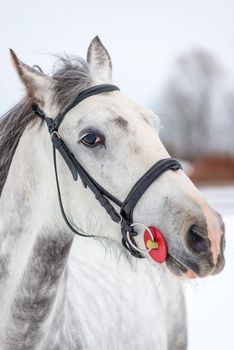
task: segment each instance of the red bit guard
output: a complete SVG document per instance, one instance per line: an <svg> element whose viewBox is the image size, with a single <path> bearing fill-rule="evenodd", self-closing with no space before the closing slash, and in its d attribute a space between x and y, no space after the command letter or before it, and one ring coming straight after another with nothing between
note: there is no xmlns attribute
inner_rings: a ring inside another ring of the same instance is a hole
<svg viewBox="0 0 234 350"><path fill-rule="evenodd" d="M145 246L147 249L152 248L148 253L154 261L159 262L157 263L162 263L166 260L167 254L167 248L166 241L163 235L160 231L160 230L153 226L149 226L150 231L151 231L154 238L154 242L153 242L149 232L145 229L144 236L144 240ZM157 248L152 247L156 244Z"/></svg>

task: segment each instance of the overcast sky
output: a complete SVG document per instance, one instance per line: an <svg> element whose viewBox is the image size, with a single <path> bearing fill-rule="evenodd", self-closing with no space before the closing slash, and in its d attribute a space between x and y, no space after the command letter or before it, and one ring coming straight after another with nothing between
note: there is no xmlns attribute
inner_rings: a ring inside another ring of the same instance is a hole
<svg viewBox="0 0 234 350"><path fill-rule="evenodd" d="M146 0L142 1L132 0L120 0L116 1L106 0L91 1L87 0L55 0L39 1L27 0L13 1L2 1L0 17L0 92L0 115L14 104L22 95L22 89L9 59L9 47L13 48L24 62L31 64L39 64L45 72L49 72L55 60L47 53L61 53L65 52L85 56L87 47L92 38L98 34L110 53L113 61L114 71L114 80L127 95L148 106L153 106L154 99L159 93L166 78L170 73L173 61L176 56L195 47L205 48L217 55L220 60L230 71L234 69L234 2L230 0L198 0L194 1L182 0Z"/></svg>

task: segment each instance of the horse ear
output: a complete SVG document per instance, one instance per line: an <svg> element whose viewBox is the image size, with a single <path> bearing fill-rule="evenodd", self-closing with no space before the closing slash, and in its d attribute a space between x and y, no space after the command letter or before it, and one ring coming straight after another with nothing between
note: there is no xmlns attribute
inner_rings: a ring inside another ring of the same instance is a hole
<svg viewBox="0 0 234 350"><path fill-rule="evenodd" d="M13 50L10 49L11 58L20 78L24 85L26 89L26 91L29 97L34 98L36 103L40 106L43 107L45 103L45 97L44 99L45 94L52 85L53 79L46 75L30 67L21 61L19 59Z"/></svg>
<svg viewBox="0 0 234 350"><path fill-rule="evenodd" d="M96 36L92 41L88 49L87 56L87 61L92 74L93 74L94 78L101 81L102 82L107 83L111 82L112 69L112 65L110 56L108 52L102 43L98 36Z"/></svg>

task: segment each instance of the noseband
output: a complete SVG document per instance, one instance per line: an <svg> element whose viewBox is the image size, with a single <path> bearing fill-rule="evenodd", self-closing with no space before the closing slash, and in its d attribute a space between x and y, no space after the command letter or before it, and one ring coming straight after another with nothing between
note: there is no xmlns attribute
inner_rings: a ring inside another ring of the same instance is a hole
<svg viewBox="0 0 234 350"><path fill-rule="evenodd" d="M143 258L142 254L134 248L135 243L134 238L138 233L134 231L133 220L133 211L142 196L148 188L160 175L169 170L175 171L183 168L177 159L170 158L162 159L155 163L135 184L132 188L123 203L97 183L94 179L83 167L70 151L60 136L58 130L67 112L88 97L99 94L119 90L119 87L109 84L101 84L87 89L78 94L76 98L63 112L58 114L54 119L47 117L39 108L35 103L32 107L33 112L45 121L47 124L53 146L53 150L54 164L59 203L62 215L68 227L75 233L81 236L90 237L95 236L83 234L71 224L66 215L63 205L60 189L57 169L56 154L56 150L59 152L70 170L75 182L79 176L85 188L89 188L94 194L96 199L106 211L113 221L121 225L122 239L123 246L134 256L138 258ZM117 205L120 209L120 213L117 212L111 202ZM129 244L129 236L133 244Z"/></svg>

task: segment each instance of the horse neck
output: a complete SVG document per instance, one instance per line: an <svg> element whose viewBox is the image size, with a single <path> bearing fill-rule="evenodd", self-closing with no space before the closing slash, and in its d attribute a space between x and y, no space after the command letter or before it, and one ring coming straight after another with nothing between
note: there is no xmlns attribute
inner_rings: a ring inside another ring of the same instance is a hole
<svg viewBox="0 0 234 350"><path fill-rule="evenodd" d="M4 316L0 326L0 336L1 342L4 334L4 340L9 348L15 348L16 344L23 344L27 347L24 343L26 338L32 347L34 341L38 342L42 331L40 326L45 322L58 295L62 296L66 279L66 264L72 242L72 236L61 229L63 226L59 220L58 208L51 205L52 201L50 197L54 197L53 185L53 169L51 165L45 164L39 146L46 147L45 141L49 143L43 135L43 130L35 126L24 132L14 155L6 182L4 186L0 202L0 294L1 298L0 305L0 314ZM52 219L56 216L56 220Z"/></svg>

